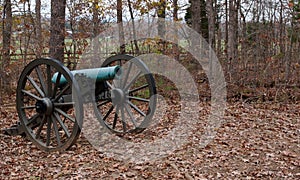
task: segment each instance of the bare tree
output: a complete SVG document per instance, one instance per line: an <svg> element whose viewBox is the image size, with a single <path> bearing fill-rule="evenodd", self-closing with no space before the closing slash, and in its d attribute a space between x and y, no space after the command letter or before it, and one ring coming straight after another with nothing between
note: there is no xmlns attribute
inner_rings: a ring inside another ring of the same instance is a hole
<svg viewBox="0 0 300 180"><path fill-rule="evenodd" d="M214 10L215 10L214 7L214 1L212 0L207 0L206 3L206 7L208 19L208 34L209 32L208 37L209 37L208 40L209 44L213 49L215 45L215 23L216 25L215 18L216 20L215 16L216 14Z"/></svg>
<svg viewBox="0 0 300 180"><path fill-rule="evenodd" d="M228 14L229 11L228 8L229 10L228 5L228 0L225 0L225 41L224 39L225 44L225 48L224 53L225 51L225 57L228 58L228 33L229 35L228 31L229 32L228 26L229 22L228 17L229 12ZM227 70L228 71L230 69L228 65Z"/></svg>
<svg viewBox="0 0 300 180"><path fill-rule="evenodd" d="M211 49L210 48L209 55L210 56L209 65L210 72L209 76L212 77L213 71L213 63L212 52L214 48L215 50L215 14L213 4L214 4L213 0L207 0L206 3L206 7L208 19L208 42Z"/></svg>
<svg viewBox="0 0 300 180"><path fill-rule="evenodd" d="M190 22L187 23L192 25L190 26L197 32L202 35L203 38L208 41L209 36L208 23L209 25L207 14L206 0L190 0L190 6L187 10L191 17L189 18L191 19L185 19Z"/></svg>
<svg viewBox="0 0 300 180"><path fill-rule="evenodd" d="M98 13L99 9L99 0L93 0L92 4L93 20L92 19L93 25L93 38L97 36L98 35L99 25L99 17Z"/></svg>
<svg viewBox="0 0 300 180"><path fill-rule="evenodd" d="M239 8L240 0L232 0L230 1L229 2L229 14L228 33L228 55L227 59L229 60L231 65L235 63L238 57L238 12ZM232 71L232 65L230 71Z"/></svg>
<svg viewBox="0 0 300 180"><path fill-rule="evenodd" d="M165 35L165 23L164 21L166 17L166 0L160 0L159 3L159 5L157 11L157 15L159 19L158 28L158 34L160 37L164 37Z"/></svg>
<svg viewBox="0 0 300 180"><path fill-rule="evenodd" d="M173 55L176 60L179 60L180 53L179 51L178 42L179 44L178 39L178 35L177 37L178 31L176 27L175 27L174 31L175 37L174 36L175 40L175 44L173 46ZM173 9L174 7L173 14L173 21L176 21L174 22L178 21L178 11L179 9L178 4L178 0L173 0Z"/></svg>
<svg viewBox="0 0 300 180"><path fill-rule="evenodd" d="M173 0L173 9L174 7L173 14L173 19L174 21L178 21L178 11L179 9L178 4L178 0Z"/></svg>
<svg viewBox="0 0 300 180"><path fill-rule="evenodd" d="M133 35L135 48L135 53L137 54L141 53L140 52L137 41L136 34L136 30L134 17L133 12L132 5L130 0L126 1L128 2L128 5L131 18L132 24Z"/></svg>
<svg viewBox="0 0 300 180"><path fill-rule="evenodd" d="M159 0L159 4L157 8L157 17L159 18L158 20L158 24L157 28L158 32L158 36L162 38L162 39L158 41L159 48L164 55L166 52L166 43L163 39L165 38L166 30L165 24L166 12L166 0Z"/></svg>
<svg viewBox="0 0 300 180"><path fill-rule="evenodd" d="M30 46L32 41L31 39L35 32L34 17L32 16L31 9L31 5L30 1L24 1L23 4L23 15L22 19L23 23L23 34L24 35L20 36L20 40L22 40L23 38L23 44L21 43L22 41L20 41L20 47L20 51L23 57L23 63L25 67L26 63L27 57L30 52ZM34 29L30 28L33 27L34 27ZM35 48L34 45L33 47Z"/></svg>
<svg viewBox="0 0 300 180"><path fill-rule="evenodd" d="M65 16L66 0L52 0L51 3L51 13L50 42L49 47L50 45L50 49L49 51L50 57L63 61L64 59L64 53L65 25Z"/></svg>
<svg viewBox="0 0 300 180"><path fill-rule="evenodd" d="M41 14L41 0L36 0L35 11L36 15L35 20L35 36L37 49L36 50L36 57L39 58L42 56L43 48L43 40L42 31Z"/></svg>
<svg viewBox="0 0 300 180"><path fill-rule="evenodd" d="M201 16L200 12L201 8L201 1L197 0L191 0L190 3L191 3L190 7L191 13L191 27L196 31L201 34Z"/></svg>
<svg viewBox="0 0 300 180"><path fill-rule="evenodd" d="M123 25L123 9L122 0L117 0L117 21L119 29L119 37L120 49L120 53L123 54L124 54L126 50L125 49L125 41Z"/></svg>
<svg viewBox="0 0 300 180"><path fill-rule="evenodd" d="M2 51L2 59L0 76L2 80L2 84L5 91L7 92L11 92L10 87L10 81L8 69L10 61L10 48L11 44L12 24L12 7L11 0L5 0L4 3L3 21L2 28L3 41L2 42L3 46Z"/></svg>

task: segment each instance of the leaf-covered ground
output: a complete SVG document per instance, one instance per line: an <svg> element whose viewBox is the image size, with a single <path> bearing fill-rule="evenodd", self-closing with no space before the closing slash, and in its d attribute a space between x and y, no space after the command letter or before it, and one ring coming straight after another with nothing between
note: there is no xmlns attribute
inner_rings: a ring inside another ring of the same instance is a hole
<svg viewBox="0 0 300 180"><path fill-rule="evenodd" d="M164 158L151 162L136 164L117 160L106 156L92 147L84 137L80 137L75 145L69 151L65 152L45 153L38 149L29 141L21 137L11 137L0 134L0 179L94 179L92 178L102 179L221 179L300 179L300 104L296 103L291 104L273 103L252 104L238 103L229 103L227 107L226 114L223 124L217 131L216 136L212 142L204 148L199 147L199 132L190 137L189 143L168 156ZM17 115L13 106L8 105L0 108L1 114L0 118L1 120L0 129L6 128L15 123L18 119ZM203 123L200 123L206 116L209 109L208 103L203 103L199 123L197 123L198 129L203 129ZM146 131L146 135L152 135ZM168 116L165 118L172 118Z"/></svg>

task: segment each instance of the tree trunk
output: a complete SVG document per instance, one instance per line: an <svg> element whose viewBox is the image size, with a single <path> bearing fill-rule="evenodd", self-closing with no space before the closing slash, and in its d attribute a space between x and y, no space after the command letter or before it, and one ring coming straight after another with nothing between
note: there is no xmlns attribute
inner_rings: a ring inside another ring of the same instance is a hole
<svg viewBox="0 0 300 180"><path fill-rule="evenodd" d="M201 6L201 1L199 0L191 0L191 25L194 30L200 34L201 34L201 16L200 12Z"/></svg>
<svg viewBox="0 0 300 180"><path fill-rule="evenodd" d="M217 0L214 0L215 4L215 9L216 27L215 28L216 32L215 38L216 46L215 44L216 48L217 56L220 57L223 55L223 51L222 53L223 48L222 41L223 43L222 28L222 23L221 16L222 16L219 11L220 11L220 5L219 5Z"/></svg>
<svg viewBox="0 0 300 180"><path fill-rule="evenodd" d="M202 35L203 38L207 41L209 41L209 35L208 24L207 9L205 0L190 0L191 4L190 8L191 12L191 27L197 32Z"/></svg>
<svg viewBox="0 0 300 180"><path fill-rule="evenodd" d="M99 21L99 17L98 12L99 6L98 2L99 4L98 0L93 0L93 5L92 9L93 15L93 21L92 19L93 25L93 38L94 38L98 35Z"/></svg>
<svg viewBox="0 0 300 180"><path fill-rule="evenodd" d="M162 38L163 39L165 39L165 32L166 30L165 25L166 9L166 0L160 0L159 3L160 3L158 7L157 13L158 19L159 17L158 22L158 36ZM159 48L162 52L164 55L166 52L166 42L163 40L161 40L157 43L159 44Z"/></svg>
<svg viewBox="0 0 300 180"><path fill-rule="evenodd" d="M35 10L36 14L35 23L35 29L36 49L36 58L40 58L42 57L43 47L43 38L42 33L41 16L41 0L36 0Z"/></svg>
<svg viewBox="0 0 300 180"><path fill-rule="evenodd" d="M228 13L229 15L228 6L228 0L225 0L225 48L224 50L225 54L226 59L227 57L227 61L229 60L228 57L228 41L229 27L228 29L229 25L228 18L229 17ZM229 72L230 68L230 64L228 61L227 65L228 64L227 68L227 72Z"/></svg>
<svg viewBox="0 0 300 180"><path fill-rule="evenodd" d="M117 21L119 29L119 36L120 54L124 54L126 50L125 49L125 40L124 35L123 22L122 17L123 19L123 15L122 10L123 12L122 4L122 0L117 0Z"/></svg>
<svg viewBox="0 0 300 180"><path fill-rule="evenodd" d="M285 24L283 19L284 17L283 10L285 7L284 2L283 4L282 0L280 0L280 15L279 19L280 17L279 22L280 28L279 37L280 49L280 53L285 53L285 49L286 49L285 45L286 45L284 37L285 29Z"/></svg>
<svg viewBox="0 0 300 180"><path fill-rule="evenodd" d="M51 58L57 59L63 62L64 58L64 53L65 25L65 14L66 0L52 0L51 3L51 14L50 41L50 45L49 43L50 48L49 53Z"/></svg>
<svg viewBox="0 0 300 180"><path fill-rule="evenodd" d="M212 1L210 0L200 0L200 10L201 22L200 20L201 26L200 24L201 28L201 34L203 37L207 42L209 41L209 37L210 33L209 30L209 23L207 11L208 10L206 4L208 4L208 6L212 6ZM212 7L212 11L213 13L213 8ZM213 14L211 15L214 16ZM214 35L214 32L213 33Z"/></svg>
<svg viewBox="0 0 300 180"><path fill-rule="evenodd" d="M231 69L230 67L231 74L234 74L235 79L236 78L235 75L237 74L233 73L236 71L233 69L233 64L237 63L238 51L238 14L239 4L239 0L231 0L233 1L229 1L229 24L228 35L228 59L230 62Z"/></svg>
<svg viewBox="0 0 300 180"><path fill-rule="evenodd" d="M11 44L12 24L12 7L11 0L5 0L4 3L4 10L3 15L4 19L2 29L3 40L2 41L3 46L2 51L2 61L1 65L2 65L0 74L2 81L1 85L3 85L3 89L7 92L11 92L10 85L9 65L10 63L10 48Z"/></svg>
<svg viewBox="0 0 300 180"><path fill-rule="evenodd" d="M216 13L214 11L214 4L213 0L207 0L206 3L206 8L208 20L208 42L210 46L214 49L215 49L215 23L216 25L215 19L215 15Z"/></svg>
<svg viewBox="0 0 300 180"><path fill-rule="evenodd" d="M215 14L213 4L213 0L207 0L206 3L206 8L208 20L208 42L210 47L209 52L209 75L211 79L213 75L213 66L214 68L213 59L213 51L215 48Z"/></svg>
<svg viewBox="0 0 300 180"><path fill-rule="evenodd" d="M23 57L23 61L24 67L27 63L26 62L29 50L31 40L32 36L35 32L31 30L32 29L26 27L26 25L29 25L30 23L34 24L34 19L32 15L30 14L27 15L27 11L30 12L31 12L31 6L30 1L24 1L23 6L23 14L26 16L23 19L23 24L25 25L25 28L23 29L24 33L23 37L24 39L24 43L25 44L21 45L23 50L24 49ZM26 6L27 4L27 8L26 10Z"/></svg>
<svg viewBox="0 0 300 180"><path fill-rule="evenodd" d="M174 21L178 21L178 11L179 9L178 4L178 0L173 0L173 9L174 7L173 12L173 19Z"/></svg>
<svg viewBox="0 0 300 180"><path fill-rule="evenodd" d="M97 36L99 32L99 0L93 0L92 7L92 17L93 31L93 35L90 37L92 42L93 38L97 38ZM97 64L99 62L99 58L102 57L101 54L101 50L100 46L99 41L95 41L97 42L91 44L91 48L93 49L93 56L92 60L93 64ZM74 54L74 58L76 54L76 52L75 51ZM75 19L72 21L76 21Z"/></svg>
<svg viewBox="0 0 300 180"><path fill-rule="evenodd" d="M159 20L158 27L158 34L160 37L164 37L165 35L165 22L164 22L166 15L166 0L160 0L160 2L157 12L158 18L162 19L161 20L160 22Z"/></svg>
<svg viewBox="0 0 300 180"><path fill-rule="evenodd" d="M135 24L134 19L133 11L132 9L131 2L132 1L128 0L128 4L131 18L132 22L133 36L135 48L135 54L139 55L138 54L140 53L137 41L136 32Z"/></svg>
<svg viewBox="0 0 300 180"><path fill-rule="evenodd" d="M180 52L179 53L178 40L178 31L176 27L173 29L175 30L174 35L175 33L173 48L173 55L176 61L177 60L178 62L179 58ZM173 0L173 9L174 7L173 14L173 20L175 23L176 24L178 20L178 8L179 10L178 4L178 0Z"/></svg>
<svg viewBox="0 0 300 180"><path fill-rule="evenodd" d="M248 46L247 41L247 26L246 17L240 8L241 24L242 28L240 29L242 29L241 36L242 41L241 42L241 60L242 58L245 63L243 63L242 68L245 69L246 69L247 65L248 58L247 56L247 52L246 54Z"/></svg>

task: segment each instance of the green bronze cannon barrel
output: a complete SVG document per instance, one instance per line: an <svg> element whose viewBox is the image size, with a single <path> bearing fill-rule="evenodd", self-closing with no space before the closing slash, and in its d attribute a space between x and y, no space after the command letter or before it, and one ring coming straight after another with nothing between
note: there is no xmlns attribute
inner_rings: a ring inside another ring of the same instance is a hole
<svg viewBox="0 0 300 180"><path fill-rule="evenodd" d="M118 71L120 70L120 66L114 66L110 67L105 67L88 69L84 69L71 71L74 77L77 74L82 74L86 75L86 77L96 80L96 83L106 81L104 80L109 80L114 79L117 75ZM67 82L64 76L63 75L60 79L59 85L63 85ZM52 78L52 82L55 83L57 79L58 75L58 73L55 73Z"/></svg>

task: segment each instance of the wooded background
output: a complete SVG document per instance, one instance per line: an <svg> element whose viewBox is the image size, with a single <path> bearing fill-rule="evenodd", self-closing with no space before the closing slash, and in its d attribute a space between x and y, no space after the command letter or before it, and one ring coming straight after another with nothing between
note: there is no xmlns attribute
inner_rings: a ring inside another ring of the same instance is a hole
<svg viewBox="0 0 300 180"><path fill-rule="evenodd" d="M202 35L213 48L222 64L228 86L239 87L230 89L237 91L232 96L247 96L253 92L260 95L272 92L272 100L281 100L277 96L287 88L295 90L300 88L300 48L299 44L300 38L300 2L293 0L193 0L186 1L180 0L119 0L115 1L93 0L51 0L51 9L48 1L34 0L0 0L1 20L0 24L2 33L1 39L0 74L0 89L1 93L13 92L19 75L25 65L32 59L44 56L49 56L69 63L77 60L89 44L90 40L115 23L128 22L140 19L144 17L159 17L174 21L181 21L186 23ZM135 42L132 46L121 46L118 51L122 53L143 54L142 48L143 44ZM149 51L157 52L161 46L151 46ZM298 98L294 95L289 94L287 99ZM262 91L261 88L274 89L274 91ZM168 54L168 50L161 53ZM188 56L177 56L183 58ZM242 88L244 90L236 90Z"/></svg>

